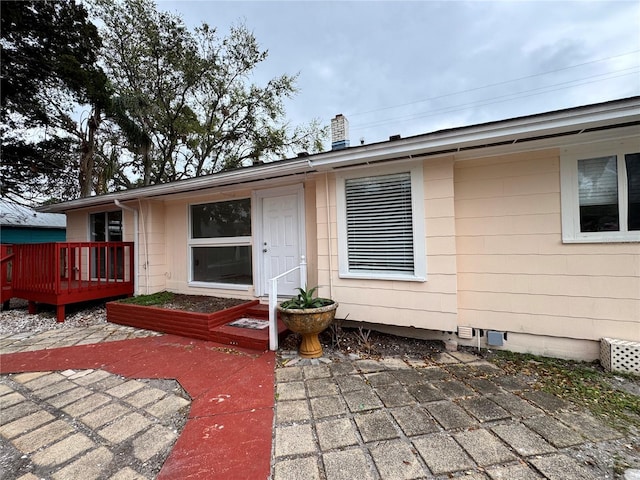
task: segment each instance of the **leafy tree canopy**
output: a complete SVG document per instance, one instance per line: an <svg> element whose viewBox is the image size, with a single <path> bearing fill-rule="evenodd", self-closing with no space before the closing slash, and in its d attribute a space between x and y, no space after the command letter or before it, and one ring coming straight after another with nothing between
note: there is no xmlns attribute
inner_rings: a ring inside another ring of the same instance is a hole
<svg viewBox="0 0 640 480"><path fill-rule="evenodd" d="M297 94L296 77L281 75L260 86L250 82L253 70L267 58L267 52L261 49L252 33L244 26L233 27L227 36L219 37L216 30L204 24L193 30L188 29L179 15L158 11L153 0L125 0L119 3L108 0L94 0L95 14L104 26L101 30L104 46L103 62L114 91L113 119L121 129L122 143L133 154L125 168L137 175L137 184L145 185L168 182L240 167L251 162L267 161L285 157L301 150L320 151L328 131L317 122L291 129L285 119L284 100ZM131 182L120 176L119 184L130 188Z"/></svg>
<svg viewBox="0 0 640 480"><path fill-rule="evenodd" d="M2 194L26 201L55 195L59 200L182 179L284 158L302 150L313 152L320 151L328 130L317 122L291 128L285 117L284 102L297 94L296 76L281 75L260 86L252 81L254 69L268 57L251 32L243 25L235 27L224 37L205 24L190 30L179 15L157 10L154 0L90 0L90 12L73 0L3 1L1 12L2 46L1 84L2 102ZM101 26L98 30L90 18Z"/></svg>
<svg viewBox="0 0 640 480"><path fill-rule="evenodd" d="M47 1L3 1L0 11L1 49L0 77L2 153L2 195L24 203L36 197L56 195L61 199L77 197L78 187L74 167L77 163L77 145L56 130L63 120L61 114L69 118L75 104L91 102L107 103L106 78L96 64L101 42L96 27L89 21L87 9L71 0ZM56 98L65 98L64 103L56 102Z"/></svg>

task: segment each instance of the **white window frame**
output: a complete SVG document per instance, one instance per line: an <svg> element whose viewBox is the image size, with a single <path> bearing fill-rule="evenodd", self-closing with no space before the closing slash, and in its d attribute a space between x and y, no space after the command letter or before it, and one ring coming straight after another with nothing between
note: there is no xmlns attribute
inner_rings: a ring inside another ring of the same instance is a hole
<svg viewBox="0 0 640 480"><path fill-rule="evenodd" d="M187 205L188 230L187 239L188 273L188 286L193 287L248 291L254 285L250 284L234 284L226 283L197 281L193 280L193 253L192 251L194 247L214 247L237 246L247 246L251 248L253 258L253 244L252 235L248 236L213 238L192 238L192 219L191 210L192 206L249 199L251 200L251 227L253 232L254 203L252 197L243 197L241 198L233 198L222 200L193 202Z"/></svg>
<svg viewBox="0 0 640 480"><path fill-rule="evenodd" d="M562 243L605 243L628 242L640 242L640 231L628 231L628 198L625 154L640 153L640 140L634 139L626 139L613 142L585 145L578 147L562 149L560 161L562 235ZM617 156L618 188L619 231L585 232L580 232L580 214L578 176L578 160L612 156Z"/></svg>
<svg viewBox="0 0 640 480"><path fill-rule="evenodd" d="M423 282L427 280L426 249L424 202L424 195L423 172L422 164L408 164L403 166L360 169L339 174L336 179L336 193L339 277L344 278L379 280L390 280ZM410 172L411 180L411 197L413 240L414 262L414 271L413 275L405 273L359 272L353 272L349 271L347 232L346 204L345 183L348 179L396 174Z"/></svg>

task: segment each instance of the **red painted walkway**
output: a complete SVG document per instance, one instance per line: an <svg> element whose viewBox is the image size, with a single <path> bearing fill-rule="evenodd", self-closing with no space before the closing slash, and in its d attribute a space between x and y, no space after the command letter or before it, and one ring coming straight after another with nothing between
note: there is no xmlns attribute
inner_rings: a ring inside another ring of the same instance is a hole
<svg viewBox="0 0 640 480"><path fill-rule="evenodd" d="M271 446L274 397L274 353L235 349L219 344L169 335L3 355L0 358L0 373L10 373L74 369L101 369L130 378L175 378L193 399L188 421L160 473L157 479L266 479L270 473Z"/></svg>

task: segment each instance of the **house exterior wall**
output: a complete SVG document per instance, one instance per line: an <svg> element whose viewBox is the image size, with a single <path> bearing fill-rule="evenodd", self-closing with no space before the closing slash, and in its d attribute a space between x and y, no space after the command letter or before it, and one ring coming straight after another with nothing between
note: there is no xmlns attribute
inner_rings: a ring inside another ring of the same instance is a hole
<svg viewBox="0 0 640 480"><path fill-rule="evenodd" d="M427 281L413 281L340 278L339 271L337 227L336 175L318 176L316 188L318 254L318 282L321 296L332 296L340 305L337 314L338 318L380 324L436 330L456 330L457 304L455 224L453 177L453 157L422 161L423 172L425 241L427 260ZM370 175L370 169L365 169L363 175Z"/></svg>
<svg viewBox="0 0 640 480"><path fill-rule="evenodd" d="M189 285L189 204L204 203L246 198L253 198L253 189L241 189L232 191L218 192L213 190L200 193L196 195L174 200L168 199L164 202L165 246L166 269L163 274L165 278L165 288L177 293L221 296L252 299L258 295L258 285L247 288L212 288ZM308 272L308 285L315 285L317 278L316 270L317 260L316 233L315 184L311 179L304 184L305 214L306 257ZM252 222L252 243L255 244L256 230L259 226L259 219L254 218ZM258 283L258 268L254 245L254 281Z"/></svg>
<svg viewBox="0 0 640 480"><path fill-rule="evenodd" d="M79 211L75 211L67 212L66 217L67 215L66 241L71 242L77 242L88 241L88 221L89 215L87 211Z"/></svg>
<svg viewBox="0 0 640 480"><path fill-rule="evenodd" d="M138 210L139 219L138 238L136 244L135 257L138 261L137 282L138 289L136 294L154 293L165 289L165 276L166 268L164 256L164 207L162 202L143 201L124 205ZM89 214L120 209L117 207L101 208L67 212L67 242L89 242ZM135 231L134 213L123 208L123 242L135 242ZM83 272L88 272L88 254L81 259Z"/></svg>
<svg viewBox="0 0 640 480"><path fill-rule="evenodd" d="M560 149L545 150L490 158L460 161L455 164L455 222L456 234L459 325L510 332L506 348L555 356L591 359L598 357L598 342L603 336L640 341L640 245L636 243L563 244L561 228L560 177Z"/></svg>
<svg viewBox="0 0 640 480"><path fill-rule="evenodd" d="M166 289L166 277L167 267L166 262L165 231L166 227L164 202L151 200L138 203L137 207L139 220L138 237L138 245L136 256L139 265L138 274L139 281L138 286L138 294L148 294L160 292ZM129 218L133 222L133 213L125 211L125 226ZM133 232L133 223L129 230L129 232Z"/></svg>
<svg viewBox="0 0 640 480"><path fill-rule="evenodd" d="M316 203L317 189L315 181L310 181L305 183L305 188L304 192L305 204L306 254L307 270L307 286L318 286L318 242L317 238L318 226Z"/></svg>

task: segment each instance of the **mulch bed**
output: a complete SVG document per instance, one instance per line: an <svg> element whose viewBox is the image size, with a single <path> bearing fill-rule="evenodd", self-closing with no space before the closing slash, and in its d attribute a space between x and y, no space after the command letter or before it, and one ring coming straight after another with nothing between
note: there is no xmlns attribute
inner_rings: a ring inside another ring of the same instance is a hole
<svg viewBox="0 0 640 480"><path fill-rule="evenodd" d="M400 356L410 358L432 358L444 350L444 344L440 341L418 339L393 335L363 328L352 328L342 327L338 320L333 326L321 333L319 337L324 349L328 352L340 352L346 355L351 354L356 354L363 358L375 358L395 356ZM153 305L154 307L202 313L211 313L224 309L233 307L246 302L246 300L198 295L172 294L170 300ZM280 350L297 350L300 340L300 336L291 332L280 344Z"/></svg>
<svg viewBox="0 0 640 480"><path fill-rule="evenodd" d="M196 295L174 294L171 300L162 304L154 305L159 308L164 308L176 310L181 310L200 313L211 313L233 307L248 302L246 300L218 297Z"/></svg>

